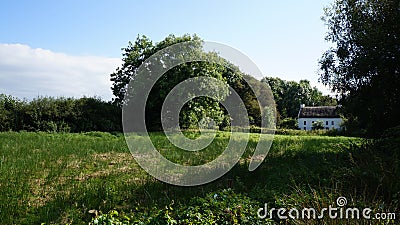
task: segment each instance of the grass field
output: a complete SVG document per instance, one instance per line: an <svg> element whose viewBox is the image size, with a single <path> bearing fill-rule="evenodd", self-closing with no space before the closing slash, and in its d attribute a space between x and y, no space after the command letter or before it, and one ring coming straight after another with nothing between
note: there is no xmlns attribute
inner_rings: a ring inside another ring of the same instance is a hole
<svg viewBox="0 0 400 225"><path fill-rule="evenodd" d="M398 188L398 183L389 182L398 178L398 168L390 169L394 162L383 158L367 160L369 152L364 152L360 150L365 141L359 138L343 137L276 135L271 149L264 163L254 172L248 172L248 157L256 146L257 136L253 133L242 160L228 173L212 183L195 187L181 187L169 185L156 180L150 176L136 164L127 147L123 136L94 132L84 134L18 133L9 132L0 134L0 224L86 224L91 221L100 223L101 220L130 222L132 224L174 224L210 224L223 221L227 224L264 224L269 221L257 219L257 209L268 203L273 207L313 207L320 209L334 203L339 196L345 196L350 206L370 207L377 210L391 212L398 210L400 194L392 192ZM159 133L151 133L152 139L166 157L180 163L198 163L185 161L184 155L167 143L165 137ZM227 134L222 132L217 134L216 142L206 150L206 155L214 157L219 154L227 138ZM330 221L307 221L281 220L280 223L307 223L311 224L330 223L339 224L348 223L344 220ZM388 163L389 168L382 168L383 163ZM364 223L352 220L349 224ZM374 221L385 225L387 221ZM98 220L92 220L97 214Z"/></svg>

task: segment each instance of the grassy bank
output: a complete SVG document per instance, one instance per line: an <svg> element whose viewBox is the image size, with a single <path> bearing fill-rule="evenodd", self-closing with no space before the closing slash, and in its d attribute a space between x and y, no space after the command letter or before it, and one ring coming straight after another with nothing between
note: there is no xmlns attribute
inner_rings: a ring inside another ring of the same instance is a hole
<svg viewBox="0 0 400 225"><path fill-rule="evenodd" d="M257 136L253 133L242 161L227 174L214 182L196 187L180 187L168 185L152 178L136 164L129 151L122 136L94 132L82 134L14 133L0 133L0 224L20 224L63 223L84 224L90 222L97 213L98 220L124 220L133 223L140 221L145 223L164 224L176 222L186 224L204 224L225 221L229 224L236 223L243 224L268 223L257 218L257 209L267 203L272 207L314 207L318 209L334 204L339 196L345 196L350 206L370 207L380 211L395 212L399 206L397 188L399 171L392 167L399 163L378 155L373 156L368 152L362 150L363 140L358 138L343 137L276 135L271 149L264 163L254 172L248 172L248 157L256 146ZM165 137L158 133L152 133L152 138L167 158L180 162L186 158L166 142ZM217 156L229 135L221 132L217 136L216 142L206 150L208 156ZM293 219L280 222L296 223ZM311 224L322 221L306 221Z"/></svg>

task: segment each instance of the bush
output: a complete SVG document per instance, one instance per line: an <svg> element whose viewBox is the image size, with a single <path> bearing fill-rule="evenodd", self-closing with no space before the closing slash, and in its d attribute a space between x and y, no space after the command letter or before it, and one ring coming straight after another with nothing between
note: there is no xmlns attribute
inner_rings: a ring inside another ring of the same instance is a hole
<svg viewBox="0 0 400 225"><path fill-rule="evenodd" d="M298 129L298 122L296 118L285 118L279 121L279 128L282 129Z"/></svg>
<svg viewBox="0 0 400 225"><path fill-rule="evenodd" d="M362 189L359 188L360 192L370 198L375 198L376 196L380 196L384 202L393 202L398 205L395 206L400 208L399 196L400 198L400 183L397 181L400 176L400 126L398 126L385 131L381 138L373 140L366 140L364 144L360 146L356 145L351 145L347 150L349 153L349 159L348 163L352 166L352 170L342 172L343 176L348 176L348 179L341 179L349 182L344 184L350 190L356 190L355 187L362 187Z"/></svg>
<svg viewBox="0 0 400 225"><path fill-rule="evenodd" d="M21 112L24 102L20 101L17 99L11 96L3 95L5 94L0 94L0 131L13 131L18 130L21 125Z"/></svg>
<svg viewBox="0 0 400 225"><path fill-rule="evenodd" d="M105 102L98 98L89 98L85 97L80 99L66 98L62 98L42 97L34 99L30 102L22 101L11 96L0 94L0 131L19 131L23 130L32 131L59 132L86 132L90 131L117 132L122 132L121 113L121 109L115 105Z"/></svg>
<svg viewBox="0 0 400 225"><path fill-rule="evenodd" d="M175 205L173 202L169 205L160 209L155 208L150 212L144 212L140 213L136 212L129 215L119 214L114 210L109 213L98 216L92 220L91 224L175 224L257 224L265 224L269 222L273 223L273 221L263 220L259 219L257 215L257 211L261 205L257 202L244 195L235 193L232 189L225 189L215 193L210 193L204 197L193 197L188 204L179 203Z"/></svg>
<svg viewBox="0 0 400 225"><path fill-rule="evenodd" d="M331 130L310 130L312 131L302 130L284 129L277 129L275 132L275 134L280 135L287 135L306 136L314 135L317 136L338 136L343 134L341 131L333 129Z"/></svg>

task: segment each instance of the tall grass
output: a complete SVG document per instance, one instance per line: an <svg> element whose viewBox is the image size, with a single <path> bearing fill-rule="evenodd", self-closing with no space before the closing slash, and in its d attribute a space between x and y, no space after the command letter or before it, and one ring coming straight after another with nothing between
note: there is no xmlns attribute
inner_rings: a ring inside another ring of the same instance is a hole
<svg viewBox="0 0 400 225"><path fill-rule="evenodd" d="M230 172L212 183L195 187L177 187L160 182L149 176L138 166L128 150L123 136L94 132L82 134L17 133L8 132L0 134L0 224L21 224L60 223L87 224L97 213L115 210L122 213L118 217L125 215L131 223L142 220L146 223L163 224L170 222L188 223L197 217L214 211L215 221L227 220L231 223L268 223L256 218L258 208L267 203L277 207L304 206L310 207L315 206L322 207L333 203L338 196L345 196L350 200L349 204L375 207L380 210L398 210L398 182L380 178L391 175L379 167L385 162L387 167L399 164L386 159L370 161L361 149L364 140L358 138L318 136L293 136L276 135L271 149L264 163L254 172L248 172L249 159L258 141L257 134L252 134L243 158ZM215 141L204 152L190 158L186 152L173 147L161 133L152 133L151 138L162 154L169 159L178 163L194 165L200 164L220 154L229 137L227 133L219 132ZM399 174L398 169L389 171L394 177ZM281 223L298 223L295 221L285 220ZM215 195L227 197L213 200ZM244 211L238 205L249 208ZM325 221L314 221L316 225ZM191 204L192 210L187 209Z"/></svg>

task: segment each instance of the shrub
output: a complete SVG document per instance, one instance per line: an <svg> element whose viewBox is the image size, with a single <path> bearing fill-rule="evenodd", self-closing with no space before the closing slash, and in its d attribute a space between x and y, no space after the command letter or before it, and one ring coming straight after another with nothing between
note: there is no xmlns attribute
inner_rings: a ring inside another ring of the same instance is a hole
<svg viewBox="0 0 400 225"><path fill-rule="evenodd" d="M104 101L99 98L89 98L85 97L80 99L43 97L37 98L29 102L23 101L0 93L0 131L19 131L23 130L32 131L59 132L77 132L98 131L111 132L115 131L122 132L121 113L121 109L115 105Z"/></svg>
<svg viewBox="0 0 400 225"><path fill-rule="evenodd" d="M129 215L120 215L114 210L106 214L101 215L93 219L90 224L175 224L265 224L269 222L273 223L273 221L259 219L257 215L257 211L261 205L257 202L244 195L235 193L232 189L225 189L215 193L210 193L203 197L193 197L187 204L181 203L175 205L173 202L171 204L160 209L155 207L151 212L136 212Z"/></svg>
<svg viewBox="0 0 400 225"><path fill-rule="evenodd" d="M341 179L349 182L345 184L351 191L355 187L362 187L361 191L363 195L367 195L366 198L370 197L381 196L385 202L393 202L400 208L400 203L398 200L400 196L400 183L397 181L400 176L400 126L398 126L385 131L381 138L373 140L366 140L363 145L352 145L346 149L349 153L348 163L352 165L352 170L343 172L343 176L349 176L348 179Z"/></svg>
<svg viewBox="0 0 400 225"><path fill-rule="evenodd" d="M324 128L324 122L322 120L319 120L315 121L312 125L312 130L323 130Z"/></svg>
<svg viewBox="0 0 400 225"><path fill-rule="evenodd" d="M279 128L282 129L298 129L298 125L297 124L298 122L296 118L285 118L279 121Z"/></svg>

